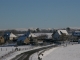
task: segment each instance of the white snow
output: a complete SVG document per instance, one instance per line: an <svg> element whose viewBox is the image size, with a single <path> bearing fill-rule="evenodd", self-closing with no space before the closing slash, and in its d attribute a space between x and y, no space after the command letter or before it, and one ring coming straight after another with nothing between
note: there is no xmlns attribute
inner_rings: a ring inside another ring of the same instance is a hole
<svg viewBox="0 0 80 60"><path fill-rule="evenodd" d="M31 37L38 37L34 34L32 33L30 33L29 37L33 36Z"/></svg>
<svg viewBox="0 0 80 60"><path fill-rule="evenodd" d="M64 34L69 35L67 31L65 30L58 30L59 35L61 35L61 33L59 32L66 33Z"/></svg>
<svg viewBox="0 0 80 60"><path fill-rule="evenodd" d="M69 45L65 47L63 46L58 47L50 49L42 53L44 55L39 57L42 57L42 60L80 60L80 44L75 44L73 45ZM30 56L29 60L38 60L38 54L41 52L36 52L38 53L34 53L34 54Z"/></svg>
<svg viewBox="0 0 80 60"><path fill-rule="evenodd" d="M0 47L0 57L6 54L15 49L15 47Z"/></svg>
<svg viewBox="0 0 80 60"><path fill-rule="evenodd" d="M18 37L12 33L11 32L10 37L16 37L14 38Z"/></svg>
<svg viewBox="0 0 80 60"><path fill-rule="evenodd" d="M0 47L0 57L4 56L3 59L4 60L4 58L5 58L8 56L10 58L17 55L16 54L18 55L19 54L22 52L26 52L25 51L33 48L33 47L29 45L27 46L18 46L17 48L21 50L19 51L15 51L15 48L17 47ZM9 53L13 51L14 51L16 52L13 53ZM10 59L8 59L8 60L9 60ZM7 59L6 59L6 60L7 60Z"/></svg>
<svg viewBox="0 0 80 60"><path fill-rule="evenodd" d="M35 53L30 56L29 60L38 60L38 55L39 55L39 57L43 59L44 56L46 56L52 52L52 51L56 49L57 48L54 48L47 50L40 55L39 54L41 52L45 50L40 51ZM43 53L43 56L42 55Z"/></svg>
<svg viewBox="0 0 80 60"><path fill-rule="evenodd" d="M32 33L37 36L46 35L49 37L47 38L52 38L52 34L54 33Z"/></svg>
<svg viewBox="0 0 80 60"><path fill-rule="evenodd" d="M47 56L49 54L54 50L58 47L54 48L53 48L46 51L42 53L44 55L42 56Z"/></svg>
<svg viewBox="0 0 80 60"><path fill-rule="evenodd" d="M66 47L60 47L56 49L52 52L49 54L45 56L44 56L42 60L80 60L80 45L78 44L74 45L70 45ZM47 52L46 51L46 53L47 53Z"/></svg>
<svg viewBox="0 0 80 60"><path fill-rule="evenodd" d="M62 46L50 49L49 49L42 53L43 55L42 57L41 55L39 56L43 58L41 59L44 60L80 60L80 44L75 44L73 45L69 45L66 47L64 47ZM21 46L17 47L23 49L21 51L17 51L13 53L11 53L11 54L6 56L2 59L0 59L1 60L10 60L15 57L17 56L15 55L17 55L30 50L41 48L39 45L39 47L25 46ZM0 47L0 56L4 55L9 52L15 49L15 47ZM38 60L38 54L41 52L36 52L38 53L34 53L33 56L32 54L29 60ZM27 50L24 49L27 48ZM43 47L45 47L44 45ZM2 51L1 52L1 50L2 50Z"/></svg>
<svg viewBox="0 0 80 60"><path fill-rule="evenodd" d="M16 47L0 47L1 48L4 50L0 51L0 58L1 56L5 56L2 58L0 60L11 60L13 58L22 53L24 52L27 52L27 51L34 50L34 49L38 49L43 47L48 47L48 46L51 46L51 45L47 45L47 46L31 46L30 44L29 46L18 46L17 48L19 49L20 48L20 51L15 51L16 52L10 53L10 54L7 54L7 53L9 53L10 51L15 50ZM5 51L6 49L7 48L7 51ZM52 45L54 45L53 43ZM4 51L5 51L5 52ZM5 52L6 52L6 53ZM7 55L6 54L7 54Z"/></svg>

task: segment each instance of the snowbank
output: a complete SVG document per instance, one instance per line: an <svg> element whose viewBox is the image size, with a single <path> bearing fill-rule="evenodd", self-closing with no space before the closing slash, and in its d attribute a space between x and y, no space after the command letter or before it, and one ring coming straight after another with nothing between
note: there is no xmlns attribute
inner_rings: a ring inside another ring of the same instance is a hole
<svg viewBox="0 0 80 60"><path fill-rule="evenodd" d="M58 47L47 50L41 54L44 54L42 55L44 56L40 55L39 57L43 58L41 59L44 60L80 60L80 44L75 44L73 45L69 45L65 47L63 46ZM38 52L33 54L32 54L29 59L30 60L38 60L38 55L40 52Z"/></svg>
<svg viewBox="0 0 80 60"><path fill-rule="evenodd" d="M51 52L51 53L44 56L42 60L80 60L80 44L75 44L77 45L70 45L66 47L60 47L57 49ZM45 55L46 53L47 53L46 51Z"/></svg>

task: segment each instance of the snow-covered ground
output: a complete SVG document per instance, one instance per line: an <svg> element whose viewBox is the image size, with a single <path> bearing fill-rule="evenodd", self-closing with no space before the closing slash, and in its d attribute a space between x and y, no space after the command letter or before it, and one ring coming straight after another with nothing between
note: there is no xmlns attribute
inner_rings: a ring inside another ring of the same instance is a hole
<svg viewBox="0 0 80 60"><path fill-rule="evenodd" d="M42 52L43 56L41 55L39 55L39 52L40 54L43 50L35 53L30 56L29 60L38 60L38 54L41 59L42 58L46 56L52 52L52 51L56 49L57 48L54 48L47 50L43 53Z"/></svg>
<svg viewBox="0 0 80 60"><path fill-rule="evenodd" d="M42 57L42 60L80 60L80 44L68 45L65 48L64 46L59 46L59 47L56 47L51 49L49 49L42 53L43 54L43 56L41 54L40 57ZM37 49L42 47L39 46L38 47L34 47L29 45L29 46L19 46L18 48L20 48L21 49L21 51L16 51L17 52L11 53L10 55L9 54L2 59L0 59L0 60L10 60L17 55L30 50ZM0 56L2 56L8 53L8 52L10 52L10 51L14 51L16 47L0 47ZM38 55L41 51L37 52L30 56L29 60L38 60ZM43 46L44 48L45 46ZM43 50L42 51L43 51Z"/></svg>
<svg viewBox="0 0 80 60"><path fill-rule="evenodd" d="M17 48L20 49L20 51L15 51L15 49L16 47L0 47L1 50L0 50L0 60L10 60L18 55L21 54L21 53L26 52L32 50L50 46L54 45L53 43L52 45L47 45L47 46L31 46L31 45L27 45L27 46L19 46ZM14 51L13 54L12 51ZM4 56L3 58L2 56ZM2 57L2 58L1 57Z"/></svg>
<svg viewBox="0 0 80 60"><path fill-rule="evenodd" d="M42 57L42 60L80 60L80 44L75 44L73 45L69 45L65 47L63 46L58 47L54 48L51 49L44 52L43 54L44 55L39 57ZM38 60L38 53L36 53L32 55L31 56L29 60Z"/></svg>
<svg viewBox="0 0 80 60"><path fill-rule="evenodd" d="M6 54L15 49L15 47L0 47L0 57Z"/></svg>
<svg viewBox="0 0 80 60"><path fill-rule="evenodd" d="M19 49L22 51L16 52L15 49L16 49L16 47L4 47L0 47L0 59L3 55L4 57L3 58L11 54L13 54L11 53L15 51L15 52L16 53L20 53L20 52L28 50L33 48L33 46L29 45L25 46L18 46L17 48Z"/></svg>

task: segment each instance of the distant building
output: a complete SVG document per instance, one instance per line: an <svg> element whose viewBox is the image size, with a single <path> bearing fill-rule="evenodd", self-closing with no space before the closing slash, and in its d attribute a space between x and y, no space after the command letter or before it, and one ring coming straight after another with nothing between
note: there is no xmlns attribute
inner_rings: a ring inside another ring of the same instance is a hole
<svg viewBox="0 0 80 60"><path fill-rule="evenodd" d="M0 36L0 45L4 43L5 43L4 38L3 36Z"/></svg>
<svg viewBox="0 0 80 60"><path fill-rule="evenodd" d="M76 41L76 43L79 39L80 41L80 31L75 31L73 32L72 33L72 37L73 41Z"/></svg>
<svg viewBox="0 0 80 60"><path fill-rule="evenodd" d="M30 32L29 37L33 37L33 38L37 37L35 34L31 33Z"/></svg>
<svg viewBox="0 0 80 60"><path fill-rule="evenodd" d="M17 36L10 32L5 32L4 35L5 40L13 40L17 38Z"/></svg>
<svg viewBox="0 0 80 60"><path fill-rule="evenodd" d="M19 37L17 41L18 46L19 45L23 45L28 44L30 43L30 39L24 36L23 37Z"/></svg>
<svg viewBox="0 0 80 60"><path fill-rule="evenodd" d="M30 33L30 32L27 32L26 34L18 34L18 36L20 36L18 39L17 42L20 45L20 44L27 44L30 43L30 44L42 44L44 40L45 39L46 42L46 39L48 40L49 39L49 40L52 39L52 33ZM24 42L26 40L26 42ZM26 39L27 39L27 40Z"/></svg>
<svg viewBox="0 0 80 60"><path fill-rule="evenodd" d="M67 31L65 30L57 30L54 35L52 34L53 39L56 40L60 40L60 36L64 33L64 34L69 35Z"/></svg>
<svg viewBox="0 0 80 60"><path fill-rule="evenodd" d="M80 37L80 31L74 31L72 34L73 36Z"/></svg>
<svg viewBox="0 0 80 60"><path fill-rule="evenodd" d="M40 36L46 35L47 36L46 39L52 39L52 34L54 33L32 33L35 34L37 37Z"/></svg>
<svg viewBox="0 0 80 60"><path fill-rule="evenodd" d="M19 37L18 38L17 43L18 45L29 44L30 43L30 39L28 38L30 33L30 31L27 32L27 33Z"/></svg>

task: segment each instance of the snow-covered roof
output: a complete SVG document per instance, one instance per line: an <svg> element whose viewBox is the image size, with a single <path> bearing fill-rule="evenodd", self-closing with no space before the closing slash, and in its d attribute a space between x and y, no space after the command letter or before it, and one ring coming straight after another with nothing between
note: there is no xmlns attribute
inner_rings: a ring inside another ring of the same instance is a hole
<svg viewBox="0 0 80 60"><path fill-rule="evenodd" d="M28 32L19 37L17 41L23 41L27 38L29 37L30 33L30 31L28 31Z"/></svg>
<svg viewBox="0 0 80 60"><path fill-rule="evenodd" d="M61 33L66 33L64 34L69 35L67 31L65 30L58 30L59 35L61 35Z"/></svg>
<svg viewBox="0 0 80 60"><path fill-rule="evenodd" d="M6 32L5 31L4 36L10 36L11 32Z"/></svg>
<svg viewBox="0 0 80 60"><path fill-rule="evenodd" d="M18 36L23 36L25 34L15 34Z"/></svg>
<svg viewBox="0 0 80 60"><path fill-rule="evenodd" d="M34 34L32 32L29 36L29 37L33 36L31 37L38 37Z"/></svg>
<svg viewBox="0 0 80 60"><path fill-rule="evenodd" d="M72 35L76 36L80 36L80 31L76 31L72 32Z"/></svg>
<svg viewBox="0 0 80 60"><path fill-rule="evenodd" d="M52 34L54 33L32 33L36 35L36 36L47 35L49 37L47 38L52 38Z"/></svg>
<svg viewBox="0 0 80 60"><path fill-rule="evenodd" d="M73 32L80 33L80 31L75 31Z"/></svg>
<svg viewBox="0 0 80 60"><path fill-rule="evenodd" d="M10 32L6 32L5 31L4 36L11 37L17 37L17 36Z"/></svg>
<svg viewBox="0 0 80 60"><path fill-rule="evenodd" d="M10 37L18 37L12 33L11 32Z"/></svg>
<svg viewBox="0 0 80 60"><path fill-rule="evenodd" d="M24 36L20 36L17 41L18 42L19 41L24 42L24 40L28 37Z"/></svg>
<svg viewBox="0 0 80 60"><path fill-rule="evenodd" d="M52 38L52 34L54 33L30 33L29 36L30 38L32 34L32 37L37 37L43 35L47 35L49 37L47 38ZM17 34L17 36L21 36L25 34Z"/></svg>

